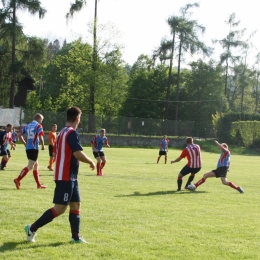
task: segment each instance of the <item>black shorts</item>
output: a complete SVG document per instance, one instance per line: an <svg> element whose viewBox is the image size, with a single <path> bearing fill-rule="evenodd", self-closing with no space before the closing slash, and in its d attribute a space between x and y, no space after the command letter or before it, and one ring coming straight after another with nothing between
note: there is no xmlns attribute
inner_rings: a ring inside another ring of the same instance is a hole
<svg viewBox="0 0 260 260"><path fill-rule="evenodd" d="M167 155L167 152L165 151L159 151L159 156L166 155Z"/></svg>
<svg viewBox="0 0 260 260"><path fill-rule="evenodd" d="M216 176L216 178L225 177L226 177L228 171L228 167L226 166L222 166L224 167L220 167L214 170L211 171L214 172Z"/></svg>
<svg viewBox="0 0 260 260"><path fill-rule="evenodd" d="M49 156L52 157L53 157L53 146L51 145L48 146L49 152Z"/></svg>
<svg viewBox="0 0 260 260"><path fill-rule="evenodd" d="M26 152L28 160L37 161L38 157L38 153L39 151L35 149L29 149L27 150L26 151Z"/></svg>
<svg viewBox="0 0 260 260"><path fill-rule="evenodd" d="M80 202L80 194L79 190L78 181L76 180L74 181L55 181L56 185L54 193L53 204L69 205L70 202Z"/></svg>
<svg viewBox="0 0 260 260"><path fill-rule="evenodd" d="M104 157L105 155L103 151L98 151L100 152L93 152L93 154L95 158L100 157Z"/></svg>
<svg viewBox="0 0 260 260"><path fill-rule="evenodd" d="M189 166L185 165L180 172L182 176L184 176L190 173L195 174L201 170L201 168L190 168Z"/></svg>
<svg viewBox="0 0 260 260"><path fill-rule="evenodd" d="M7 150L5 150L1 149L0 152L0 156L4 156L8 155L8 154Z"/></svg>

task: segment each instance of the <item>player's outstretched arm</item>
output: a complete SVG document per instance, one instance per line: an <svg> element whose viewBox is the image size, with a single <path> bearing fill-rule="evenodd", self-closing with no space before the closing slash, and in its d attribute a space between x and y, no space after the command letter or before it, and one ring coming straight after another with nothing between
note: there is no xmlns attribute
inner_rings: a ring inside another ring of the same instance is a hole
<svg viewBox="0 0 260 260"><path fill-rule="evenodd" d="M218 145L218 147L222 150L223 149L222 145L216 140L213 141Z"/></svg>
<svg viewBox="0 0 260 260"><path fill-rule="evenodd" d="M73 153L73 154L78 160L82 162L87 163L90 165L91 170L94 170L96 166L92 159L88 157L85 153L80 150Z"/></svg>
<svg viewBox="0 0 260 260"><path fill-rule="evenodd" d="M171 164L178 162L183 159L180 157L179 157L176 159L171 161Z"/></svg>

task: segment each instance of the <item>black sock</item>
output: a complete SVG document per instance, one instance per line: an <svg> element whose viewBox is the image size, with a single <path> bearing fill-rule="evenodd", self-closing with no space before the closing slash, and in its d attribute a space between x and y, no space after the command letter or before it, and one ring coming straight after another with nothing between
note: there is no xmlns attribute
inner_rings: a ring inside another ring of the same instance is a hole
<svg viewBox="0 0 260 260"><path fill-rule="evenodd" d="M36 232L38 228L39 228L47 224L53 220L56 216L54 215L53 208L52 209L48 209L41 217L32 224L30 229L32 232Z"/></svg>
<svg viewBox="0 0 260 260"><path fill-rule="evenodd" d="M69 216L69 220L71 228L72 237L74 240L78 240L79 238L80 221L80 219L79 210L78 212L76 211L70 211Z"/></svg>
<svg viewBox="0 0 260 260"><path fill-rule="evenodd" d="M187 182L185 186L185 189L189 184L190 186L190 184L193 180L194 179L194 175L190 175Z"/></svg>
<svg viewBox="0 0 260 260"><path fill-rule="evenodd" d="M182 179L178 179L177 182L178 186L178 190L181 190L182 183Z"/></svg>

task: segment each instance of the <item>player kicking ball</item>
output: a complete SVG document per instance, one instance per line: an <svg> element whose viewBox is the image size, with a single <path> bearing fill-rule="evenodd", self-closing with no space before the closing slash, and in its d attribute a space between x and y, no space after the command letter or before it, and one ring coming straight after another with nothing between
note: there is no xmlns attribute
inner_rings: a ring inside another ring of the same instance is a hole
<svg viewBox="0 0 260 260"><path fill-rule="evenodd" d="M225 143L220 144L217 140L213 141L216 143L221 150L222 151L219 160L218 159L217 169L211 171L205 174L204 174L203 178L199 180L196 184L192 184L188 185L188 189L193 191L197 189L197 187L204 183L205 182L207 178L212 177L220 178L222 182L222 184L229 186L234 189L235 189L241 193L244 193L244 190L240 187L231 182L228 182L226 177L230 163L230 152L228 149L228 145Z"/></svg>

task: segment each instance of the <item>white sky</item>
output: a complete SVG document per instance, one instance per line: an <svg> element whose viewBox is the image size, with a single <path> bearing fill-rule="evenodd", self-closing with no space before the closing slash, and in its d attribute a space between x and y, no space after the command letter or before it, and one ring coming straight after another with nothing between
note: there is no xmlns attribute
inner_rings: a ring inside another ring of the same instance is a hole
<svg viewBox="0 0 260 260"><path fill-rule="evenodd" d="M179 9L188 3L193 3L197 1L171 0L98 0L98 19L100 24L113 23L122 35L119 40L125 47L123 53L123 59L131 65L136 61L139 55L144 54L151 55L153 50L159 46L161 39L165 36L170 37L170 31L166 21L170 15L179 15ZM58 39L62 42L65 37L67 42L77 39L80 35L84 37L88 29L87 24L93 20L94 14L94 0L87 0L87 6L80 13L76 13L72 21L66 24L65 14L69 11L70 3L75 0L41 0L42 5L48 12L43 20L39 20L37 16L33 16L19 13L19 21L23 24L26 35L47 38L52 41ZM259 24L259 11L260 3L256 0L220 0L216 1L212 0L200 0L200 8L194 8L192 18L197 19L200 24L206 27L206 31L201 40L212 46L211 39L220 39L226 37L229 29L225 22L233 11L236 15L236 19L241 21L238 29L247 28L245 39L255 30L258 30ZM252 41L256 47L260 42L260 32L257 32ZM256 49L250 53L251 56L250 63L253 63L253 57L260 51ZM214 58L218 59L221 48L217 47Z"/></svg>

